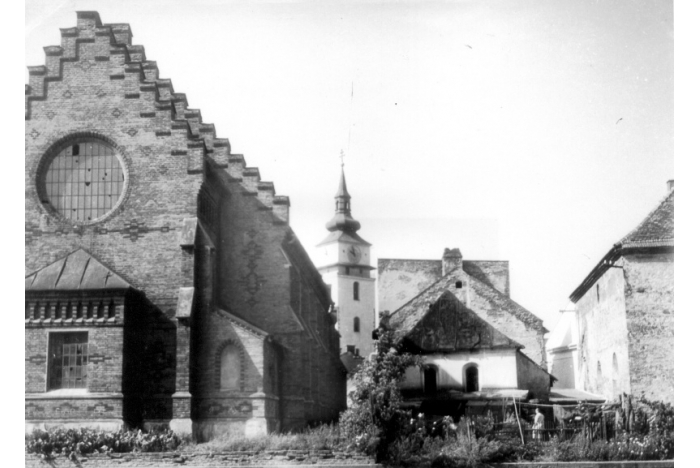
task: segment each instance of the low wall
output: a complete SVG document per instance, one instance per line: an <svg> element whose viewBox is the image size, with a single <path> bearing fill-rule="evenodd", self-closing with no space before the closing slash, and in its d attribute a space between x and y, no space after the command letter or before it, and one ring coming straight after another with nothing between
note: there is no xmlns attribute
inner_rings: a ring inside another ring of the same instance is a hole
<svg viewBox="0 0 700 468"><path fill-rule="evenodd" d="M488 465L492 468L670 468L674 467L674 460L666 460L662 461L621 461L599 462L594 461L580 462L543 462L521 463L508 463L494 464Z"/></svg>
<svg viewBox="0 0 700 468"><path fill-rule="evenodd" d="M50 461L45 461L36 455L25 455L25 468L61 468L90 467L108 468L125 467L153 467L164 468L185 466L195 468L219 468L243 465L247 468L267 467L265 468L288 466L296 468L308 468L312 466L342 466L342 468L383 468L375 463L372 458L360 454L341 452L335 452L328 450L311 451L293 450L273 450L259 453L249 452L188 453L184 452L104 454L78 456L77 463L64 456L60 456Z"/></svg>

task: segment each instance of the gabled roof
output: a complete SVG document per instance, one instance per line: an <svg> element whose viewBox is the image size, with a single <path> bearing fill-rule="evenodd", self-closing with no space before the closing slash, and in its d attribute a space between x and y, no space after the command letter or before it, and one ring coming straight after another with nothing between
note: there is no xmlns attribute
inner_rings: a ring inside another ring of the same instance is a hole
<svg viewBox="0 0 700 468"><path fill-rule="evenodd" d="M451 292L445 288L435 289L429 288L385 319L383 324L394 330L395 338L406 346L426 352L502 348L523 348L524 346L511 339L493 327L465 305Z"/></svg>
<svg viewBox="0 0 700 468"><path fill-rule="evenodd" d="M126 289L131 288L130 284L83 249L79 249L25 277L25 291L74 290Z"/></svg>
<svg viewBox="0 0 700 468"><path fill-rule="evenodd" d="M460 268L456 268L442 277L394 312L388 318L393 328L400 323L400 329L408 329L413 327L419 318L416 314L416 310L419 311L435 302L444 292L454 286L456 282L461 281L465 288L471 288L472 292L491 305L496 309L504 311L512 315L521 321L536 326L541 326L544 332L549 332L542 325L542 320L538 317L495 288L470 275Z"/></svg>
<svg viewBox="0 0 700 468"><path fill-rule="evenodd" d="M673 187L652 212L637 227L615 244L611 249L573 292L569 297L575 304L588 290L607 270L612 265L619 259L623 252L637 249L663 247L673 249L674 245L674 191Z"/></svg>
<svg viewBox="0 0 700 468"><path fill-rule="evenodd" d="M629 247L674 246L674 190L672 189L668 194L652 212L632 231L616 244L624 248Z"/></svg>

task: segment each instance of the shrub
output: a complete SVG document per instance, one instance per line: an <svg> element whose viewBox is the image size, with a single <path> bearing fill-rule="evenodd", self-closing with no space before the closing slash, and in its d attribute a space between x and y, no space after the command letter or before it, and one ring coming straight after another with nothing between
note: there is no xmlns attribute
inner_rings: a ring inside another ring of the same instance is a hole
<svg viewBox="0 0 700 468"><path fill-rule="evenodd" d="M398 386L408 368L412 366L420 365L420 358L402 351L394 344L393 331L380 327L378 331L377 353L362 364L355 376L356 389L351 396L351 407L341 415L340 422L341 434L350 443L350 448L357 449L376 456L380 462L387 457L389 448L393 442L406 434L406 428L410 419L408 412L400 409L402 397Z"/></svg>
<svg viewBox="0 0 700 468"><path fill-rule="evenodd" d="M175 450L185 441L169 429L158 429L147 432L138 430L111 432L87 428L71 429L56 428L46 431L37 429L25 436L25 452L32 454L39 454L44 458L49 459L61 454L73 458L79 455L92 453L123 452L155 452Z"/></svg>

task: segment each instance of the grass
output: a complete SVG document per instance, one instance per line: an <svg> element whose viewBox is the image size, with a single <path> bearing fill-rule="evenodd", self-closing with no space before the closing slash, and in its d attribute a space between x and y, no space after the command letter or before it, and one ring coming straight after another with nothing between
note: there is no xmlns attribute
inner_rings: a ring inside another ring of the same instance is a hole
<svg viewBox="0 0 700 468"><path fill-rule="evenodd" d="M322 425L314 428L310 428L298 433L270 434L250 438L246 438L241 434L228 434L219 436L208 442L204 443L187 445L184 449L193 452L249 451L254 452L269 450L325 450L344 451L347 445L341 437L338 426Z"/></svg>

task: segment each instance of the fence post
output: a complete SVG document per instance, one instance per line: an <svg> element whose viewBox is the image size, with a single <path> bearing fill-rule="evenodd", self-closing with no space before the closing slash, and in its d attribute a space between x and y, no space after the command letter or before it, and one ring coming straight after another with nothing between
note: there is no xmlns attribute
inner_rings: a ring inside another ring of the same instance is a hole
<svg viewBox="0 0 700 468"><path fill-rule="evenodd" d="M606 412L602 410L601 411L601 415L602 433L603 438L606 443L608 439L607 436Z"/></svg>
<svg viewBox="0 0 700 468"><path fill-rule="evenodd" d="M513 397L513 401L515 412L516 418L518 425L520 433L522 445L526 445L525 444L522 427L521 425L516 402L514 396Z"/></svg>

